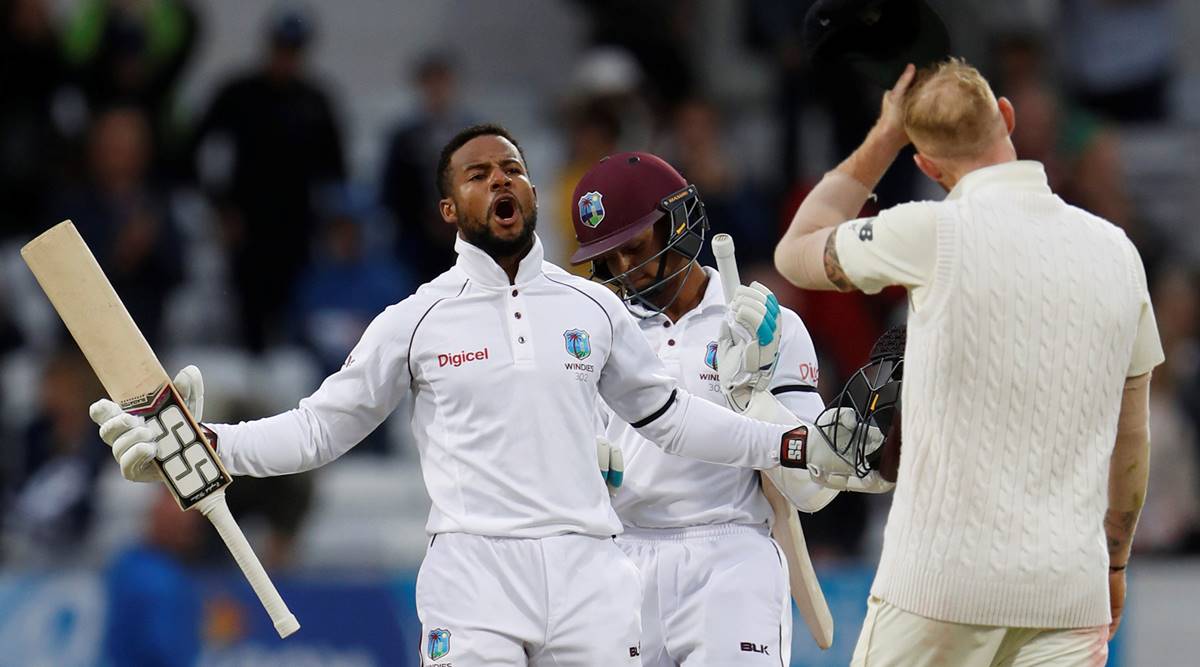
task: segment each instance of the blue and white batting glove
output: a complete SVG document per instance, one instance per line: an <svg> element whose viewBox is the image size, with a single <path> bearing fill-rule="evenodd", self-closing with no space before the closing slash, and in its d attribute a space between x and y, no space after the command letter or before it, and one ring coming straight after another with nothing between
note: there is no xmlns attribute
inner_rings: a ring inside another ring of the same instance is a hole
<svg viewBox="0 0 1200 667"><path fill-rule="evenodd" d="M600 472L607 485L610 495L615 495L623 481L624 466L622 450L612 445L604 437L600 436L597 439L597 455Z"/></svg>
<svg viewBox="0 0 1200 667"><path fill-rule="evenodd" d="M732 408L739 412L745 411L754 392L768 390L778 357L780 334L780 306L774 294L761 283L755 282L748 286L739 286L728 308L718 336L717 368L722 390Z"/></svg>
<svg viewBox="0 0 1200 667"><path fill-rule="evenodd" d="M101 399L90 406L89 413L92 420L98 425L101 439L112 448L112 453L119 465L123 476L130 481L155 482L161 479L154 463L160 442L158 430L147 424L142 417L127 413L116 403L108 399ZM174 384L186 406L198 422L202 418L204 389L202 376L196 367L190 365L181 370L174 380Z"/></svg>

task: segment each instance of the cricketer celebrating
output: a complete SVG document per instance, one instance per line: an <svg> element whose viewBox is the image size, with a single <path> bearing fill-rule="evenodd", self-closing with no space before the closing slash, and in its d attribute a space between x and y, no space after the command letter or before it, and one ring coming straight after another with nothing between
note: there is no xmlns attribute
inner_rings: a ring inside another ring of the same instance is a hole
<svg viewBox="0 0 1200 667"><path fill-rule="evenodd" d="M270 476L309 470L338 458L379 425L402 400L412 405L412 426L432 507L427 525L431 540L416 585L416 602L423 629L422 664L459 667L544 665L573 666L639 664L641 590L637 570L611 538L622 530L603 481L596 473L595 410L601 397L617 416L664 450L727 465L761 469L802 465L808 430L796 420L785 426L745 418L692 395L667 373L622 302L610 290L544 262L541 244L534 233L538 202L521 150L505 129L477 125L461 132L445 146L438 166L442 217L458 227L456 266L375 318L340 370L295 409L273 417L235 425L210 424L220 457L232 475ZM149 428L104 399L91 408L127 479L157 480L152 460L157 448ZM757 348L766 312L747 305L730 325L733 348ZM176 381L199 419L203 387L197 370L189 366Z"/></svg>
<svg viewBox="0 0 1200 667"><path fill-rule="evenodd" d="M641 570L643 592L641 653L644 666L790 664L791 606L785 560L769 534L770 510L755 470L680 458L655 447L611 410L602 409L607 441L624 459L624 481L614 493L613 504L625 528L616 542ZM674 168L656 156L644 153L620 153L602 159L581 178L574 191L573 227L581 245L571 261L592 263L593 277L619 292L669 373L694 396L725 407L727 401L718 378L718 341L727 310L719 273L697 262L709 225L699 193ZM812 423L825 406L816 391L818 367L812 343L799 317L792 310L780 309L777 360L768 388L792 413ZM811 482L802 509L813 512L827 504L837 492Z"/></svg>
<svg viewBox="0 0 1200 667"><path fill-rule="evenodd" d="M910 301L902 397L903 452L878 570L852 665L1096 665L1105 662L1108 640L1120 620L1131 539L1146 489L1149 443L1147 400L1150 371L1164 360L1139 254L1120 228L1064 202L1050 191L1041 163L1018 160L1009 137L1015 125L1015 111L1006 98L997 99L979 72L958 60L948 60L917 72L910 64L885 97L878 120L860 147L821 181L798 209L775 255L778 271L802 288L877 291L890 284L907 287ZM950 192L944 201L902 204L869 219L851 220L901 149L912 141L920 171Z"/></svg>

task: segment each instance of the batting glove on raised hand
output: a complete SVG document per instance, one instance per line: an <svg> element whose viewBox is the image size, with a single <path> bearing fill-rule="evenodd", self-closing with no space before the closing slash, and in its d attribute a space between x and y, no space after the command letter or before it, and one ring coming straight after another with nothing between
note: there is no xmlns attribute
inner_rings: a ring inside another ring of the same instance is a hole
<svg viewBox="0 0 1200 667"><path fill-rule="evenodd" d="M721 325L718 337L717 368L722 390L732 408L740 413L745 411L754 392L768 390L776 366L780 336L780 306L774 294L761 283L755 282L747 286L739 286L732 301L728 305L726 317Z"/></svg>
<svg viewBox="0 0 1200 667"><path fill-rule="evenodd" d="M146 423L142 417L127 413L114 402L108 399L101 399L90 406L89 413L93 421L98 424L101 439L112 448L112 453L119 465L123 476L128 480L142 482L155 482L161 479L154 463L163 434L160 429ZM173 382L187 408L198 422L202 419L204 390L202 376L197 367L190 365L179 372Z"/></svg>
<svg viewBox="0 0 1200 667"><path fill-rule="evenodd" d="M604 437L600 436L596 441L598 462L601 474L607 485L610 495L614 495L623 482L624 467L622 450L610 444Z"/></svg>

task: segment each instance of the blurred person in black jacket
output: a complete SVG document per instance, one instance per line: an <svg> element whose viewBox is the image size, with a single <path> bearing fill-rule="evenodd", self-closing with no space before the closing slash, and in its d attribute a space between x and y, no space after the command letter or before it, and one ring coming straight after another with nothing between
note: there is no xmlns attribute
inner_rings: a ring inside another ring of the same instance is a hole
<svg viewBox="0 0 1200 667"><path fill-rule="evenodd" d="M83 356L71 345L53 354L44 367L38 393L38 412L20 431L18 445L5 460L14 489L10 509L5 512L7 533L16 537L26 559L68 554L62 548L76 544L85 536L92 516L95 484L101 461L107 457L106 449L86 415L88 399L103 391Z"/></svg>
<svg viewBox="0 0 1200 667"><path fill-rule="evenodd" d="M154 154L151 132L145 113L136 107L115 107L97 115L89 133L86 156L88 174L83 185L65 191L58 198L57 215L43 226L62 219L73 220L136 322L152 345L159 341L164 310L169 294L183 278L183 260L177 231L169 209L167 193L150 178L148 170Z"/></svg>
<svg viewBox="0 0 1200 667"><path fill-rule="evenodd" d="M456 229L442 220L437 208L440 197L434 177L440 148L462 128L474 123L474 118L460 107L457 92L458 74L453 60L446 54L432 53L420 59L412 78L420 98L416 111L398 123L389 140L380 183L381 201L391 214L396 226L396 257L415 269L418 284L431 280L456 260L453 245Z"/></svg>
<svg viewBox="0 0 1200 667"><path fill-rule="evenodd" d="M0 64L0 90L4 96L0 108L0 239L30 235L43 221L47 196L52 186L64 142L52 114L55 97L66 82L66 66L60 51L59 38L44 0L0 0Z"/></svg>
<svg viewBox="0 0 1200 667"><path fill-rule="evenodd" d="M266 62L257 70L237 77L221 87L198 125L194 139L197 152L211 139L221 138L232 151L231 173L217 193L226 240L232 252L233 277L238 294L246 344L256 352L282 337L278 327L296 277L306 264L314 222L313 195L320 186L345 180L342 137L329 96L305 71L305 57L313 35L309 16L289 10L272 17L268 25Z"/></svg>

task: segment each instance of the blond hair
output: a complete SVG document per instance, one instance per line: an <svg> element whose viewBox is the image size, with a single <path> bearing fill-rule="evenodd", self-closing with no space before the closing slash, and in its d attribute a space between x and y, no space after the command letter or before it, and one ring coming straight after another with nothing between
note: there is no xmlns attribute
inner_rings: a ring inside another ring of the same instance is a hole
<svg viewBox="0 0 1200 667"><path fill-rule="evenodd" d="M935 158L963 158L975 156L986 150L997 137L1006 130L994 95L989 85L979 71L959 58L951 58L926 68L922 68L905 96L903 106L905 131L919 152Z"/></svg>

